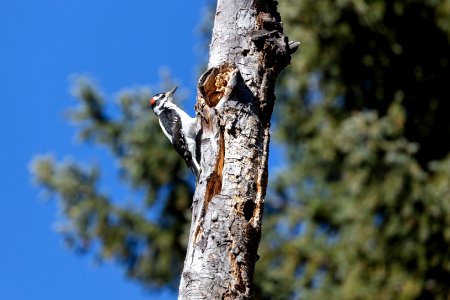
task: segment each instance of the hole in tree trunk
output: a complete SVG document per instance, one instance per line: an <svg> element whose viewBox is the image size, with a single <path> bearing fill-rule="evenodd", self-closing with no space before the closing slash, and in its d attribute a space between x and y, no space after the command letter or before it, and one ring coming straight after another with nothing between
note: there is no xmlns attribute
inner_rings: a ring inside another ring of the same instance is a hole
<svg viewBox="0 0 450 300"><path fill-rule="evenodd" d="M244 215L246 220L248 221L252 218L255 205L254 205L253 201L249 200L250 201L246 201L244 207Z"/></svg>
<svg viewBox="0 0 450 300"><path fill-rule="evenodd" d="M228 82L236 67L233 65L226 63L218 67L215 67L205 72L200 80L201 85L199 86L202 93L205 97L206 104L210 107L215 107L225 93Z"/></svg>

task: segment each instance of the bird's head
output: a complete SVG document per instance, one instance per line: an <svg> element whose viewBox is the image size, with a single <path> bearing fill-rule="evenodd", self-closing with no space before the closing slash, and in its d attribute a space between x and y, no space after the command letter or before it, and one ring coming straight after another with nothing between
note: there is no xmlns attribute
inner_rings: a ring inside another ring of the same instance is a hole
<svg viewBox="0 0 450 300"><path fill-rule="evenodd" d="M166 104L167 103L171 103L173 99L172 97L177 88L177 85L176 87L169 91L165 93L160 93L156 94L152 97L150 101L150 105L155 114L159 115L159 114L163 109Z"/></svg>

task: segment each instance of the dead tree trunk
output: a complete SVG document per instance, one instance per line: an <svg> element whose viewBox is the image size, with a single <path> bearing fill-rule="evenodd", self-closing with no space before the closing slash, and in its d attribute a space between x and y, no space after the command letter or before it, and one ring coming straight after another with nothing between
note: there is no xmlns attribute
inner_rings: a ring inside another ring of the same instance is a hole
<svg viewBox="0 0 450 300"><path fill-rule="evenodd" d="M197 185L192 206L192 220L188 247L179 289L179 299L250 299L252 290L252 280L261 232L261 223L268 176L267 170L270 120L275 99L274 92L275 81L280 71L289 64L290 54L296 50L298 43L290 43L284 34L280 17L276 9L276 2L271 0L218 0L212 39L208 69L199 80L196 109L198 113L198 141L200 152L199 158L202 172Z"/></svg>

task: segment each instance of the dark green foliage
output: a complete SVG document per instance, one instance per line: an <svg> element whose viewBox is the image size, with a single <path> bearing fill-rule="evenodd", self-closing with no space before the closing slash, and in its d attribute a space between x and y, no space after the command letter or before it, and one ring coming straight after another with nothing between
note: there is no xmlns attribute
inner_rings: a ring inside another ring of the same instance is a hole
<svg viewBox="0 0 450 300"><path fill-rule="evenodd" d="M86 168L75 162L57 163L50 157L41 157L34 160L33 171L36 181L50 196L57 195L62 209L61 213L67 221L61 228L68 245L83 253L89 250L97 251L98 260L113 259L123 264L128 275L152 286L158 286L170 283L176 287L184 258L187 230L186 225L190 217L190 203L193 192L193 185L187 178L187 170L183 162L173 150L168 140L162 133L157 120L148 106L150 93L144 90L123 92L119 97L120 112L114 118L107 114L107 108L97 89L86 78L77 82L75 86L75 95L80 101L79 107L67 114L68 118L81 128L79 136L82 141L95 145L106 146L119 165L120 182L132 187L133 195L137 199L143 198L141 204L124 206L116 204L123 201L99 191L100 172L96 167ZM162 210L161 214L153 213L154 217L148 217L147 210L154 211Z"/></svg>
<svg viewBox="0 0 450 300"><path fill-rule="evenodd" d="M260 249L261 260L257 266L258 299L448 299L450 294L450 154L449 94L447 87L450 77L450 1L371 1L351 0L345 1L314 0L281 1L281 11L289 37L302 42L300 54L293 58L293 64L284 75L277 105L278 138L287 146L289 167L278 179L267 205L262 241Z"/></svg>

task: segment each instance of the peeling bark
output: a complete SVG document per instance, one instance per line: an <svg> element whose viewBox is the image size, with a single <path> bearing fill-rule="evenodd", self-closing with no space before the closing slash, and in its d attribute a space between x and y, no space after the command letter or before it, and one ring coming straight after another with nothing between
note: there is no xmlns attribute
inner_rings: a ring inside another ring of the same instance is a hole
<svg viewBox="0 0 450 300"><path fill-rule="evenodd" d="M201 174L197 184L192 206L192 219L189 243L180 285L179 299L250 299L252 290L252 280L261 233L263 206L266 191L268 174L267 170L270 120L275 99L274 92L275 81L280 71L289 64L290 54L298 48L298 43L288 41L282 30L282 25L275 1L235 0L219 0L216 12L208 69L199 80L196 109L198 113L197 126L199 139Z"/></svg>

